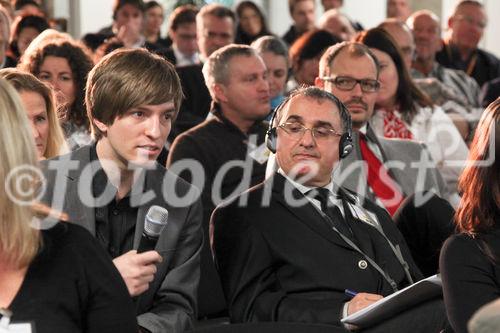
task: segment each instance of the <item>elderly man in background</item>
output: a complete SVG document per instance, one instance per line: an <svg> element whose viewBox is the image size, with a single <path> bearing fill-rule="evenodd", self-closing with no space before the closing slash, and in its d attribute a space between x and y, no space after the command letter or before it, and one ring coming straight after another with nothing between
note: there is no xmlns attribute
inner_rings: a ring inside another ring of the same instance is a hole
<svg viewBox="0 0 500 333"><path fill-rule="evenodd" d="M484 30L487 24L487 17L485 9L481 2L474 0L463 0L457 4L451 16L448 20L448 32L446 37L443 42L443 49L436 54L437 61L446 67L463 70L470 76L475 79L480 87L486 82L494 79L500 76L500 60L492 54L478 47L479 42L483 36Z"/></svg>
<svg viewBox="0 0 500 333"><path fill-rule="evenodd" d="M470 107L479 107L479 87L476 82L463 71L446 68L437 62L435 58L436 53L441 49L440 34L440 25L439 18L433 12L426 10L421 10L414 13L408 18L407 23L413 34L415 42L415 55L411 73L413 78L423 78L432 77L437 79L448 87L452 88L458 96L463 96Z"/></svg>
<svg viewBox="0 0 500 333"><path fill-rule="evenodd" d="M323 14L320 18L318 23L318 27L325 30L338 37L344 41L348 41L352 39L356 33L356 31L353 26L348 17L342 13L337 9L330 9Z"/></svg>

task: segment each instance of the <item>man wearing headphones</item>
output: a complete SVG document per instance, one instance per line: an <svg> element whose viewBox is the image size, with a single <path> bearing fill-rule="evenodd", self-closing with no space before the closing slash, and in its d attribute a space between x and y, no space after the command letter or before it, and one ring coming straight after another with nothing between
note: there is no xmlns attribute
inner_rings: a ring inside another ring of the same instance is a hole
<svg viewBox="0 0 500 333"><path fill-rule="evenodd" d="M416 266L402 237L386 211L369 201L361 205L358 196L334 184L331 174L341 158L346 157L352 148L350 115L345 106L333 95L317 87L305 87L292 92L277 109L268 131L268 148L276 154L280 169L264 182L217 208L212 215L211 236L212 246L226 297L232 322L278 321L320 323L341 326L341 319L420 279L422 275ZM438 332L446 323L442 301L429 301L369 328L367 332L397 332L409 327L415 327L415 332ZM344 293L347 288L360 292L352 298Z"/></svg>

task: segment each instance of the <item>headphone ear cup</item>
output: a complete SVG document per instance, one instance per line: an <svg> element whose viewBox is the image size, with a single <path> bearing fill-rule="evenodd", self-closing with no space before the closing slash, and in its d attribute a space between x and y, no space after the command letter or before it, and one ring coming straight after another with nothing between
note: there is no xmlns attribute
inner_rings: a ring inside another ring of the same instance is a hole
<svg viewBox="0 0 500 333"><path fill-rule="evenodd" d="M274 128L270 128L267 132L266 145L269 150L273 153L276 153L277 141L277 137L276 128L272 127Z"/></svg>
<svg viewBox="0 0 500 333"><path fill-rule="evenodd" d="M349 132L347 133L342 134L339 144L339 157L340 159L344 158L350 154L353 149L353 146L351 134Z"/></svg>

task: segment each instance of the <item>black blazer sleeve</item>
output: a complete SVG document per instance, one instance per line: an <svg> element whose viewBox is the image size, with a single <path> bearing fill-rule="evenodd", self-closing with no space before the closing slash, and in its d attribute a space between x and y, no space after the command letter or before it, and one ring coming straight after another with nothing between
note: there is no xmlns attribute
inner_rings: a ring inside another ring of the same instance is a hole
<svg viewBox="0 0 500 333"><path fill-rule="evenodd" d="M229 309L231 322L280 321L340 324L340 320L343 304L349 300L344 294L344 290L316 291L310 291L287 293L280 284L275 272L276 262L272 255L269 243L261 232L252 224L244 210L232 206L217 208L212 216L213 233L212 241L215 257Z"/></svg>

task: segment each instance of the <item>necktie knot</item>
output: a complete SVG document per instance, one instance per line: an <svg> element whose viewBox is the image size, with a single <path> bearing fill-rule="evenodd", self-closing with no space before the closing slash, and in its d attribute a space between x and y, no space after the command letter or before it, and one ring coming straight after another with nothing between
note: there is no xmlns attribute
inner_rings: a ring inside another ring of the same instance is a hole
<svg viewBox="0 0 500 333"><path fill-rule="evenodd" d="M306 193L311 197L319 201L321 205L321 209L325 215L329 218L330 222L335 226L338 231L345 236L352 239L353 238L353 234L343 216L339 208L335 205L330 205L328 204L330 196L334 194L329 190L325 188L315 188Z"/></svg>
<svg viewBox="0 0 500 333"><path fill-rule="evenodd" d="M328 204L330 195L332 194L331 191L325 188L319 187L320 188L315 188L309 191L308 194L313 198L319 201L320 202L322 211L326 212L328 208Z"/></svg>

